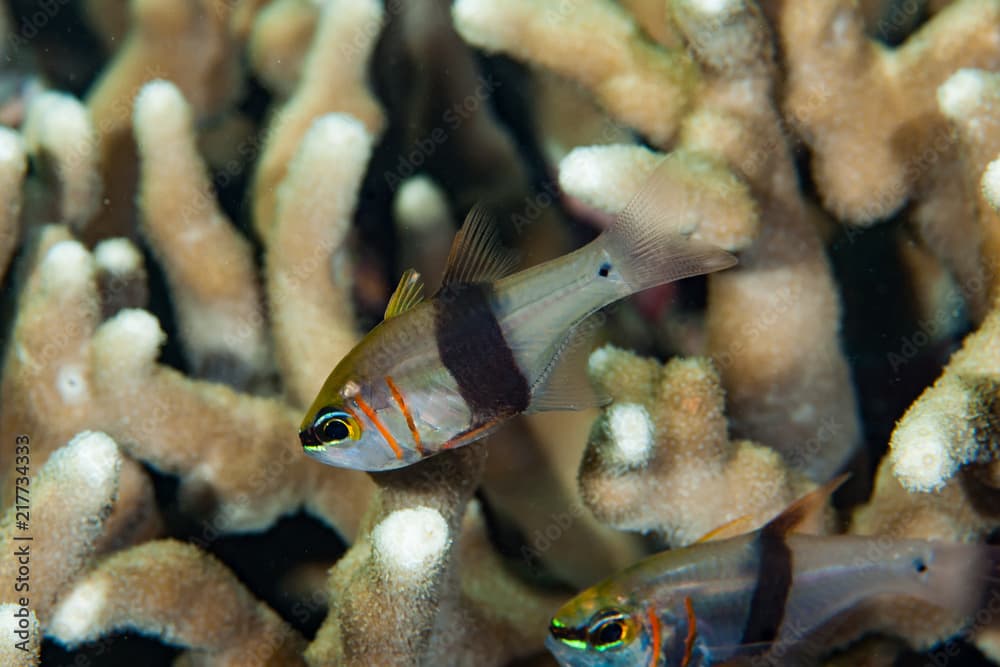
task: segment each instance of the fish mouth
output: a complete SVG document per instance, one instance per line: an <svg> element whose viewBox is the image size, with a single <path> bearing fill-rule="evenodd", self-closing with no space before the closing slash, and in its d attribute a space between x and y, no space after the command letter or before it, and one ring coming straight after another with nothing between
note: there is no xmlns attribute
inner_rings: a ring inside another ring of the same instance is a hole
<svg viewBox="0 0 1000 667"><path fill-rule="evenodd" d="M310 426L306 428L302 429L298 433L301 444L306 451L319 451L325 448Z"/></svg>

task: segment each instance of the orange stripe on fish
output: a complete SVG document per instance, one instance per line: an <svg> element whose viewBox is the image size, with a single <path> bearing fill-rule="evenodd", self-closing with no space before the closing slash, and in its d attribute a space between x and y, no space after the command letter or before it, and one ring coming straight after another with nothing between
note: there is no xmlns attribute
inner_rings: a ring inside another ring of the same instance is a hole
<svg viewBox="0 0 1000 667"><path fill-rule="evenodd" d="M684 601L688 623L688 632L684 644L685 652L680 667L688 667L690 663L693 652L694 643L697 636L697 619L694 612L692 601L690 597L685 597Z"/></svg>
<svg viewBox="0 0 1000 667"><path fill-rule="evenodd" d="M652 637L652 647L653 649L649 665L649 667L654 667L658 664L661 650L662 638L662 631L661 622L653 607L647 608L647 615L651 625Z"/></svg>
<svg viewBox="0 0 1000 667"><path fill-rule="evenodd" d="M492 421L477 427L469 429L460 433L455 437L449 440L442 445L442 450L451 449L468 443L477 438L479 434L490 429L496 425L497 421Z"/></svg>
<svg viewBox="0 0 1000 667"><path fill-rule="evenodd" d="M413 437L416 450L422 456L425 454L419 433L417 429L412 415L408 409L403 396L400 390L390 376L386 375L384 379L393 397L405 418L409 429Z"/></svg>
<svg viewBox="0 0 1000 667"><path fill-rule="evenodd" d="M365 414L374 425L393 450L397 459L403 459L403 452L398 443L394 437L385 426L378 417L375 411L359 396L355 396L353 399L356 404Z"/></svg>

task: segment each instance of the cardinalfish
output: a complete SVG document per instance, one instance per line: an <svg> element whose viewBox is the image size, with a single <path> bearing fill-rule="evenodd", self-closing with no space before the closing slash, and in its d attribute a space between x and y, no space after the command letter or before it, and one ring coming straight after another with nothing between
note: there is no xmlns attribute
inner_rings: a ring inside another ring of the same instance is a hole
<svg viewBox="0 0 1000 667"><path fill-rule="evenodd" d="M603 306L642 290L679 279L727 268L737 261L728 252L671 232L670 210L656 204L668 174L659 168L604 232L587 245L567 255L516 273L514 255L502 247L487 216L475 207L455 237L438 293L424 301L421 277L411 269L404 273L388 304L384 318L333 370L304 418L299 435L306 453L333 466L372 471L400 468L440 452L474 442L519 413L588 407L608 402L591 388L582 372L585 362L578 339L583 320Z"/></svg>
<svg viewBox="0 0 1000 667"><path fill-rule="evenodd" d="M622 666L701 667L717 665L766 665L815 664L814 653L822 644L823 631L836 628L836 621L880 595L898 595L920 599L939 607L971 617L985 602L985 585L1000 560L1000 548L977 544L958 544L919 540L892 540L850 535L822 536L792 534L792 530L823 510L827 496L842 482L842 477L800 499L758 531L709 543L715 532L693 545L652 556L582 593L562 607L551 622L547 646L562 665L570 667Z"/></svg>

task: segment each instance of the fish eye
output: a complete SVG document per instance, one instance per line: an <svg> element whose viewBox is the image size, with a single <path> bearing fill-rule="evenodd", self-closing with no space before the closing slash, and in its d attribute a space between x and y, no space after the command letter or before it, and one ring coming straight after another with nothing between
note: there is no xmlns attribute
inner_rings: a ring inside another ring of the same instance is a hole
<svg viewBox="0 0 1000 667"><path fill-rule="evenodd" d="M592 620L587 631L587 639L591 646L597 650L602 651L614 648L621 645L632 638L633 632L633 624L630 616L616 610L610 610L597 614Z"/></svg>
<svg viewBox="0 0 1000 667"><path fill-rule="evenodd" d="M313 425L313 431L324 445L334 445L348 439L357 439L360 435L360 428L353 416L348 413L328 408L318 414Z"/></svg>

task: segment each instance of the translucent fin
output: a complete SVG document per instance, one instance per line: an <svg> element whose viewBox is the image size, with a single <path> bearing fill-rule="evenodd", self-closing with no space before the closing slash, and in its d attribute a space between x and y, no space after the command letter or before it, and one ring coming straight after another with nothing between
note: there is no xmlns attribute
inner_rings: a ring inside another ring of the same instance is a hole
<svg viewBox="0 0 1000 667"><path fill-rule="evenodd" d="M389 319L406 311L420 303L423 299L424 284L419 273L412 268L406 270L402 275L398 284L387 305L384 315L384 319Z"/></svg>
<svg viewBox="0 0 1000 667"><path fill-rule="evenodd" d="M668 194L675 189L673 173L665 161L651 175L637 193L617 216L614 223L602 236L601 240L612 261L633 292L684 278L729 268L738 262L735 256L710 244L690 239L680 234L674 222L674 206Z"/></svg>
<svg viewBox="0 0 1000 667"><path fill-rule="evenodd" d="M611 402L611 397L593 386L587 375L587 367L589 356L593 350L597 328L589 318L571 328L564 338L557 353L531 389L531 401L526 411L528 413L559 410L575 410L606 405Z"/></svg>
<svg viewBox="0 0 1000 667"><path fill-rule="evenodd" d="M846 473L835 478L795 501L782 512L763 527L761 531L778 536L784 536L802 527L815 525L811 522L822 520L822 513L830 496L849 478L850 474Z"/></svg>
<svg viewBox="0 0 1000 667"><path fill-rule="evenodd" d="M743 515L722 524L706 533L696 540L693 544L699 544L715 540L725 539L738 536L747 533L750 525L751 517L748 515Z"/></svg>
<svg viewBox="0 0 1000 667"><path fill-rule="evenodd" d="M458 283L492 282L511 273L517 264L516 254L506 249L500 244L492 220L480 205L476 205L469 213L461 229L455 236L442 280L442 286Z"/></svg>

